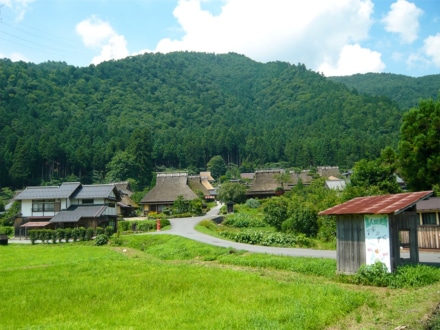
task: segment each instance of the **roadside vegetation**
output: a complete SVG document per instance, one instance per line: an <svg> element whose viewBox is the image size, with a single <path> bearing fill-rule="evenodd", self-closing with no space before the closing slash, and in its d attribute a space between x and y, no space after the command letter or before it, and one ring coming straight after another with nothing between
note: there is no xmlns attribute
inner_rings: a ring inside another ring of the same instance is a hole
<svg viewBox="0 0 440 330"><path fill-rule="evenodd" d="M57 244L17 245L1 246L0 273L7 282L0 291L2 323L1 327L7 329L28 328L51 329L55 328L72 329L145 328L178 329L302 329L393 328L407 326L412 329L423 329L426 318L438 304L439 270L414 268L411 274L431 274L432 282L425 282L400 288L378 287L355 284L354 278L335 274L336 264L335 260L308 258L296 258L249 253L228 248L215 247L172 235L114 235L107 245L97 247L90 242Z"/></svg>

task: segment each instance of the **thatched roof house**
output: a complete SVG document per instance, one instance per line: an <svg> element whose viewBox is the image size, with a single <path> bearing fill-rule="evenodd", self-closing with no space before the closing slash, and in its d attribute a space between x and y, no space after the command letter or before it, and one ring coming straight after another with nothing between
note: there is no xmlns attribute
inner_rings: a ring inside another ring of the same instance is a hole
<svg viewBox="0 0 440 330"><path fill-rule="evenodd" d="M200 191L203 195L203 199L210 200L215 199L215 195L216 195L214 187L211 184L208 179L208 177L199 175L188 176L188 184L192 191L196 193Z"/></svg>
<svg viewBox="0 0 440 330"><path fill-rule="evenodd" d="M286 172L283 170L280 169L276 170L264 170L256 171L252 182L250 187L247 191L246 194L248 198L262 198L267 197L274 196L277 188L280 187L280 183L276 180L276 176Z"/></svg>
<svg viewBox="0 0 440 330"><path fill-rule="evenodd" d="M193 200L199 197L193 192L188 184L188 173L179 172L177 173L158 173L157 175L156 184L154 188L148 192L140 202L144 207L144 212L162 212L164 208L172 206L175 200L177 200L180 195L186 200Z"/></svg>

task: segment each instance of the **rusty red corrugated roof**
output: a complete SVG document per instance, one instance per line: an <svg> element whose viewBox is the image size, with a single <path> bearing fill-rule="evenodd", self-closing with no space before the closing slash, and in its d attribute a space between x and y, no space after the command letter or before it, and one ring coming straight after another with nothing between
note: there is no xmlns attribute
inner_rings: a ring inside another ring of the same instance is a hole
<svg viewBox="0 0 440 330"><path fill-rule="evenodd" d="M428 197L434 192L431 191L423 191L419 192L415 192L395 194L383 195L378 196L358 197L320 212L319 215L331 215L354 214L397 214L410 207L419 201Z"/></svg>

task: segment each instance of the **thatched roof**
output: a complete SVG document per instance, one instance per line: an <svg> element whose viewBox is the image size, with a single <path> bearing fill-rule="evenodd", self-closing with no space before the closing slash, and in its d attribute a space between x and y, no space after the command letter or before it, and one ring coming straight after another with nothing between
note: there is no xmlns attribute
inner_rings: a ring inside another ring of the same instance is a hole
<svg viewBox="0 0 440 330"><path fill-rule="evenodd" d="M205 197L206 196L209 195L209 192L202 183L201 178L200 176L196 175L192 176L189 176L188 179L188 184L192 191L197 192L197 191L201 191Z"/></svg>
<svg viewBox="0 0 440 330"><path fill-rule="evenodd" d="M154 204L156 203L171 204L181 196L186 200L192 200L197 198L196 194L194 193L188 185L188 173L158 173L155 187L146 194L140 203L143 204Z"/></svg>
<svg viewBox="0 0 440 330"><path fill-rule="evenodd" d="M276 188L280 187L280 183L278 183L276 179L276 174L281 174L285 172L282 170L263 170L259 171L256 171L251 186L247 191L247 195L263 194L274 193Z"/></svg>
<svg viewBox="0 0 440 330"><path fill-rule="evenodd" d="M215 181L213 177L212 176L210 171L206 171L204 172L200 172L200 176L202 179L205 178L210 182L211 182Z"/></svg>
<svg viewBox="0 0 440 330"><path fill-rule="evenodd" d="M292 186L296 186L298 183L298 182L300 178L303 185L304 184L306 185L310 184L313 178L312 177L310 174L310 171L306 170L304 170L299 173L298 173L291 171L290 174L290 181L286 184L291 188Z"/></svg>

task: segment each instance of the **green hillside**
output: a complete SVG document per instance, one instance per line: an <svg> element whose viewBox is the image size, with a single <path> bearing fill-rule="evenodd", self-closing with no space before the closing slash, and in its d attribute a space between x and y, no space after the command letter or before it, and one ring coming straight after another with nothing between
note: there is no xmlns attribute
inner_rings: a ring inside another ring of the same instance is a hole
<svg viewBox="0 0 440 330"><path fill-rule="evenodd" d="M227 163L241 165L243 161L262 167L265 163L284 161L295 167L326 165L352 166L358 159L376 157L384 146L396 146L402 112L390 98L359 94L308 69L304 66L278 62L263 64L237 54L218 55L201 53L179 52L167 54L147 54L80 68L61 63L50 62L38 65L0 60L0 187L9 186L19 187L74 175L85 183L114 179L136 178L144 185L149 184L152 170L167 168L203 170L211 157L221 155Z"/></svg>
<svg viewBox="0 0 440 330"><path fill-rule="evenodd" d="M440 74L436 75L431 75L417 78L394 74L386 73L370 73L366 74L358 74L350 76L333 77L329 77L330 80L342 83L351 89L355 89L359 92L377 96L385 96L395 101L401 109L406 110L418 106L419 100L431 98L436 99L440 92Z"/></svg>

